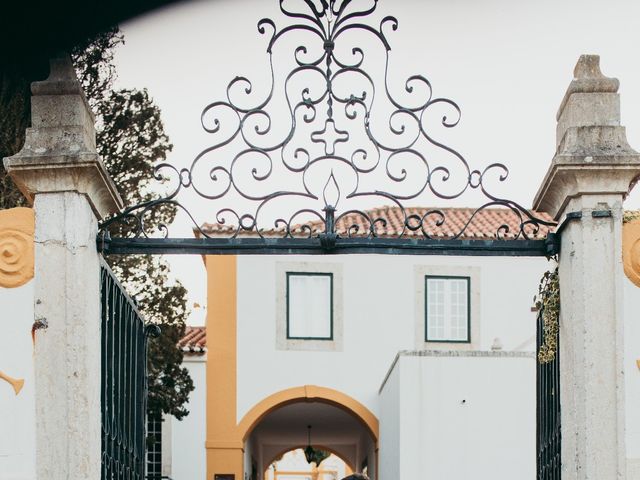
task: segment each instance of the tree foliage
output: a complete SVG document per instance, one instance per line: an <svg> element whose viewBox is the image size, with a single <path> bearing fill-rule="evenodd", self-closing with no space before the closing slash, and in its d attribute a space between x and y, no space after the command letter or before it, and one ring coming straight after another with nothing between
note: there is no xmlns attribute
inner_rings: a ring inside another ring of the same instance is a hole
<svg viewBox="0 0 640 480"><path fill-rule="evenodd" d="M30 86L31 82L46 76L46 65L38 64L28 66L24 65L6 66L0 70L0 159L13 155L22 148L25 137L25 131L30 123ZM11 208L26 205L26 200L13 183L0 163L0 208Z"/></svg>
<svg viewBox="0 0 640 480"><path fill-rule="evenodd" d="M126 205L133 205L151 199L154 193L149 188L153 175L154 165L165 160L172 147L161 120L160 111L145 89L112 89L116 73L113 61L115 48L125 40L116 28L98 36L76 50L72 56L81 82L96 116L97 148ZM169 265L161 257L149 255L110 256L107 261L128 290L137 300L145 318L161 326L162 336L149 342L149 411L153 414L168 413L180 419L189 413L184 406L194 386L187 370L181 366L183 355L177 345L185 330L186 304L186 291L180 282L169 282ZM166 208L157 213L155 221L169 223L175 218L176 209ZM126 227L122 227L121 234L126 234Z"/></svg>
<svg viewBox="0 0 640 480"><path fill-rule="evenodd" d="M145 89L113 89L116 72L114 61L114 51L124 40L118 28L97 35L76 48L72 55L76 71L96 118L96 132L97 148L126 205L133 205L152 198L153 193L150 189L154 165L165 160L172 147L161 120L160 111ZM137 256L113 256L106 259L129 293L135 297L146 320L161 325L162 336L151 340L149 346L149 409L151 414L168 413L179 419L188 414L185 405L194 384L182 364L182 353L177 345L185 330L186 304L186 290L179 282L169 280L169 265L159 256L141 255ZM24 142L24 132L30 121L30 83L35 79L33 74L17 71L0 72L0 158L16 154ZM0 168L0 208L10 208L25 204L24 198L6 174L5 168ZM158 212L153 220L169 224L175 217L175 209L167 208ZM126 234L126 227L122 227L121 234Z"/></svg>

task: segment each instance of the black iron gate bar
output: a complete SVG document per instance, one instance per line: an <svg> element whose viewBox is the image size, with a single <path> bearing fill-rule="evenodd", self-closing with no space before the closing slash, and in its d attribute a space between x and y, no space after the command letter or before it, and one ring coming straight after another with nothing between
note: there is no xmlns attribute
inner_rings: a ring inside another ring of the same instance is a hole
<svg viewBox="0 0 640 480"><path fill-rule="evenodd" d="M546 363L536 362L536 414L537 421L536 430L537 480L561 480L561 420L559 351L556 350L554 359ZM539 353L544 341L544 321L543 316L544 310L540 308L537 318L537 352ZM560 338L556 336L556 346Z"/></svg>
<svg viewBox="0 0 640 480"><path fill-rule="evenodd" d="M430 81L422 75L411 75L401 88L394 88L389 79L391 46L387 34L398 29L398 20L392 16L377 17L378 0L370 0L369 6L349 0L301 0L288 2L278 1L287 24L279 28L271 18L258 21L258 32L269 37L266 51L270 62L266 96L258 99L250 79L238 75L228 85L225 99L207 104L201 115L202 128L212 136L212 144L195 157L189 167L179 169L165 162L156 168L155 179L171 179L174 185L166 196L130 207L102 223L97 245L103 253L195 253L224 254L349 253L509 255L548 256L558 252L555 239L536 240L541 227L556 225L510 200L491 193L486 180L506 181L509 169L497 162L480 169L472 169L463 155L438 140L432 130L453 128L460 122L461 110L453 100L435 96ZM191 214L176 198L183 189L215 202L237 197L252 206L240 211L224 205L211 211L217 223L235 226L227 239L205 235ZM454 227L443 209L433 208L420 215L410 214L404 205L408 202L432 205L458 198L468 191L476 191L484 198L462 227ZM465 232L483 209L502 207L515 218L510 227L502 224L495 233L495 241L466 239ZM204 239L168 238L168 228L154 220L155 211L167 207L184 210ZM366 198L370 204L389 205L399 211L402 223L398 233L381 239L376 231L387 224L384 214L367 212L356 208ZM280 39L304 32L305 43L288 52L293 66L277 77L273 59L274 50L288 48ZM340 238L335 226L348 215L359 217L361 226L347 224L347 234ZM367 54L374 48L381 50L386 60L371 70ZM272 112L284 112L283 134L272 128ZM279 174L294 180L297 189L289 191L278 189ZM276 85L283 88L286 102L274 103ZM271 229L282 232L281 238L266 238L262 233ZM276 209L278 218L269 226L266 211ZM304 240L291 233L301 229L310 235ZM130 232L130 238L111 238L124 230ZM167 238L153 239L159 231ZM438 127L430 128L430 118Z"/></svg>
<svg viewBox="0 0 640 480"><path fill-rule="evenodd" d="M99 237L98 248L105 254L164 254L255 255L282 255L293 254L304 255L341 254L384 254L407 255L429 255L504 256L541 256L550 257L558 253L559 247L556 234L550 232L545 240L451 240L379 238L334 238L327 241L321 237L307 238L179 238L175 239L133 238L119 238Z"/></svg>
<svg viewBox="0 0 640 480"><path fill-rule="evenodd" d="M101 411L102 437L101 480L135 479L143 480L145 467L145 445L147 390L147 346L148 336L157 336L159 332L158 326L146 326L134 302L127 294L103 259L101 265L101 309L102 313L101 338Z"/></svg>

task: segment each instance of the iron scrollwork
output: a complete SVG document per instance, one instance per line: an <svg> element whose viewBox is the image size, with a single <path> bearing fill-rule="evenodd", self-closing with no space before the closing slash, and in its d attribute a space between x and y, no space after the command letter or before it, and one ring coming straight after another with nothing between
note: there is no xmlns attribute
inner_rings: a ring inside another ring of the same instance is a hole
<svg viewBox="0 0 640 480"><path fill-rule="evenodd" d="M340 235L336 227L342 221L342 236L374 238L389 220L358 207L364 197L397 208L403 217L403 228L397 232L397 239L411 233L426 239L436 238L438 229L448 224L444 209L432 208L419 215L406 212L405 205L431 195L440 200L453 200L469 190L480 192L485 202L471 214L465 225L447 238L460 239L479 212L493 206L509 209L519 224L518 232L504 224L495 231L495 239L530 239L544 226L554 225L517 203L491 194L485 186L489 177L505 182L509 172L504 165L495 162L482 170L472 169L462 155L430 133L434 118L438 128L451 129L460 123L461 110L454 101L434 95L430 81L422 75L411 75L397 94L390 83L390 45L387 35L398 28L398 19L387 15L374 24L378 1L334 0L279 0L280 12L294 22L279 29L271 18L258 21L258 31L269 38L267 49L269 64L268 87L262 99L254 100L263 84L254 84L246 77L236 77L227 86L226 99L208 104L201 113L201 125L215 140L195 158L189 167L180 169L166 162L156 167L155 178L172 180L175 185L167 196L131 207L100 225L105 236L114 223L130 223L135 237L144 238L161 231L168 236L167 226L146 225L152 211L169 204L185 211L202 237L209 237L211 232L201 227L176 197L185 188L208 200L237 199L251 208L243 209L224 207L214 210L216 225L225 225L227 237L249 236L316 237L329 249ZM292 67L283 79L276 76L273 59L279 46L290 52ZM297 47L288 47L294 32L308 41ZM372 60L365 54L365 44L378 46ZM368 65L384 67L381 77L369 73ZM295 187L289 190L280 190L284 177ZM359 217L360 225L343 223ZM362 41L363 34L374 41Z"/></svg>

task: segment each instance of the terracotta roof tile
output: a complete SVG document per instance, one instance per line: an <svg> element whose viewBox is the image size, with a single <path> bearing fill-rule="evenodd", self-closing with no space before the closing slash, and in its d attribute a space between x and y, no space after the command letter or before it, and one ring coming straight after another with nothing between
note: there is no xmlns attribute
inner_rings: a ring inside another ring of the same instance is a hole
<svg viewBox="0 0 640 480"><path fill-rule="evenodd" d="M475 208L439 208L445 217L444 224L437 226L440 216L434 213L427 214L437 209L425 207L407 207L405 210L411 226L418 226L420 218L425 216L424 229L433 238L450 238L456 235L471 218L471 222L460 239L493 239L502 225L509 225L509 232L505 234L501 231L502 238L509 239L518 234L520 229L520 218L508 208L487 208L480 211L472 218ZM403 211L398 207L381 207L365 211L373 219L382 218L386 220L386 225L381 222L376 223L375 228L376 235L380 237L396 237L405 229L405 237L424 237L420 229L413 231L405 227ZM369 221L361 215L352 213L341 218L336 224L338 235L348 236L350 228L353 236L366 236L370 228ZM237 227L217 223L211 224L207 223L200 228L209 235L216 236L232 235ZM534 234L533 227L526 227L527 236L532 239L544 238L554 228L541 225L539 231ZM313 234L322 233L325 227L321 221L313 221L306 224L313 229ZM285 232L281 227L261 231L264 236L281 236ZM302 225L294 225L292 229L292 235L303 237L309 234ZM551 222L552 218L545 213L530 212L539 219ZM258 236L255 231L249 232L244 231L239 234L244 237Z"/></svg>
<svg viewBox="0 0 640 480"><path fill-rule="evenodd" d="M206 327L202 326L187 326L186 329L185 334L182 339L178 343L178 345L185 354L189 354L200 355L206 353Z"/></svg>

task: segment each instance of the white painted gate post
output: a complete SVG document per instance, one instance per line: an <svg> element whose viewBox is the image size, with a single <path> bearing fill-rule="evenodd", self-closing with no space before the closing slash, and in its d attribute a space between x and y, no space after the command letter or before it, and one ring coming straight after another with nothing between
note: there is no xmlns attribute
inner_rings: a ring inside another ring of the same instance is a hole
<svg viewBox="0 0 640 480"><path fill-rule="evenodd" d="M623 200L635 178L640 174L640 155L628 145L624 127L620 126L619 80L602 76L598 56L582 55L575 68L574 77L560 106L557 118L557 151L534 202L534 209L547 212L564 225L560 229L561 250L559 260L561 299L560 342L560 381L562 436L562 480L622 480L626 477L624 378L623 365L622 232Z"/></svg>
<svg viewBox="0 0 640 480"><path fill-rule="evenodd" d="M49 79L32 84L32 126L27 131L25 145L18 154L4 160L6 169L24 194L35 206L35 329L36 461L37 478L43 480L61 479L96 480L100 478L101 433L100 415L101 344L100 325L100 264L95 242L98 220L120 208L121 201L96 151L94 119L68 56L52 59Z"/></svg>

